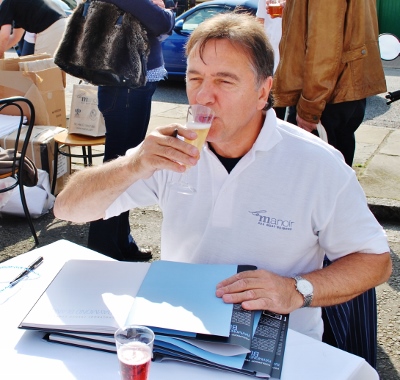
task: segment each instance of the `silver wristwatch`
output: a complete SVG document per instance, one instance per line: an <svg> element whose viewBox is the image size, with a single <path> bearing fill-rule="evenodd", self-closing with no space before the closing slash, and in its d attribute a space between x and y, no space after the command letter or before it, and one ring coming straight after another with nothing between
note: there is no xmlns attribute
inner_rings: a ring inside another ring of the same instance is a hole
<svg viewBox="0 0 400 380"><path fill-rule="evenodd" d="M303 296L304 300L302 308L303 307L309 307L311 304L313 297L313 285L309 281L305 279L300 276L297 276L293 277L296 282L296 290Z"/></svg>

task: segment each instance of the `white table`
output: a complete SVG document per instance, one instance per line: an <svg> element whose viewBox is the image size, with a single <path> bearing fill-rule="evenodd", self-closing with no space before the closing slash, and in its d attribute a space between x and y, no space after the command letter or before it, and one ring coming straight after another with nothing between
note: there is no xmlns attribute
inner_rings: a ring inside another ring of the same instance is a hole
<svg viewBox="0 0 400 380"><path fill-rule="evenodd" d="M93 251L64 240L60 241L26 253L0 264L0 268L6 266L27 266L40 255L44 257L44 263L36 270L41 276L35 279L26 279L12 289L8 289L0 294L0 379L12 380L17 379L65 380L74 379L119 380L117 355L108 353L47 342L41 339L44 333L17 329L19 324L65 262L70 259L107 260L111 259ZM283 369L282 380L304 379L327 380L355 379L366 380L379 379L378 373L362 359L332 347L293 331L289 329ZM208 369L191 365L170 362L168 363L151 363L150 380L202 380L206 379L231 380L246 380L246 376ZM0 289L4 287L10 279L10 270L0 269ZM103 277L107 282L107 273Z"/></svg>

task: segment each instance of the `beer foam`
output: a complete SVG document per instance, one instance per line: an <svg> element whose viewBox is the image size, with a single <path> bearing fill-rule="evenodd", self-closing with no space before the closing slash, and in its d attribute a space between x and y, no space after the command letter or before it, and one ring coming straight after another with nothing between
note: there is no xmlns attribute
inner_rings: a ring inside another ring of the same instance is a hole
<svg viewBox="0 0 400 380"><path fill-rule="evenodd" d="M204 123L191 121L186 124L186 128L189 129L199 130L200 129L209 129L212 123Z"/></svg>

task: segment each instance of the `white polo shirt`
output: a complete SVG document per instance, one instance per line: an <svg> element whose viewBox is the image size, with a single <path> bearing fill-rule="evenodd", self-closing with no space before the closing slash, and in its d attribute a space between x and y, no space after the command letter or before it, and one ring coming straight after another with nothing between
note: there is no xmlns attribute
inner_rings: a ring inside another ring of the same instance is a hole
<svg viewBox="0 0 400 380"><path fill-rule="evenodd" d="M345 164L339 152L313 135L287 123L277 119L273 110L269 110L263 127L251 150L243 157L229 175L214 153L205 145L199 163L190 170L189 181L197 187L196 195L184 195L170 189L168 184L179 179L179 174L168 171L158 171L149 179L136 182L110 206L106 213L107 219L131 208L159 204L163 212L161 247L161 259L168 260L201 263L249 264L286 276L307 273L321 268L325 252L332 261L352 252L381 253L389 251L385 233L367 207L366 199L353 170ZM291 312L289 328L321 340L323 329L320 308L305 308Z"/></svg>

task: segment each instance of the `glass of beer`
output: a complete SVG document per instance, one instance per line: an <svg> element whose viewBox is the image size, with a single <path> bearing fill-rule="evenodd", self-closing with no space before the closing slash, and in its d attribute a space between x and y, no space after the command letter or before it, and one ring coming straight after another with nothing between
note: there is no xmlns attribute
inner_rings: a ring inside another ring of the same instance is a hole
<svg viewBox="0 0 400 380"><path fill-rule="evenodd" d="M282 17L283 11L283 0L269 0L268 2L267 9L267 13L272 17L270 18Z"/></svg>
<svg viewBox="0 0 400 380"><path fill-rule="evenodd" d="M152 358L152 354L154 339L154 335L153 331L146 327L133 325L120 328L114 334L120 368L121 380L147 380L148 378L150 363Z"/></svg>
<svg viewBox="0 0 400 380"><path fill-rule="evenodd" d="M197 147L200 153L205 142L213 120L214 116L214 112L209 108L202 105L196 104L189 107L186 120L186 124L185 128L190 129L196 132L197 138L193 140L185 139L183 140L186 142ZM193 185L189 183L188 176L188 171L191 169L188 167L181 177L179 182L171 183L171 187L180 193L190 195L196 193L196 189Z"/></svg>

